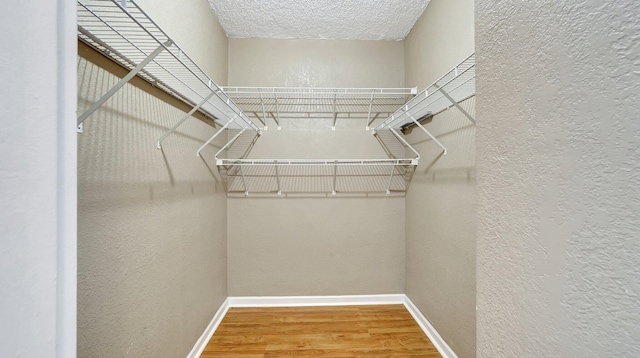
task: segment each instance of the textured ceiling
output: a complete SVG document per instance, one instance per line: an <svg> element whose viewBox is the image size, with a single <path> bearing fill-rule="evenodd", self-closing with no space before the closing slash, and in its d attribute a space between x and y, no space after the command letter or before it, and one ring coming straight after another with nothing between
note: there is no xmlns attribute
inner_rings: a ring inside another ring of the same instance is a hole
<svg viewBox="0 0 640 358"><path fill-rule="evenodd" d="M287 0L209 0L222 26L230 38L272 38L327 39L386 40L401 40L405 38L428 4L429 0L311 0L304 1Z"/></svg>

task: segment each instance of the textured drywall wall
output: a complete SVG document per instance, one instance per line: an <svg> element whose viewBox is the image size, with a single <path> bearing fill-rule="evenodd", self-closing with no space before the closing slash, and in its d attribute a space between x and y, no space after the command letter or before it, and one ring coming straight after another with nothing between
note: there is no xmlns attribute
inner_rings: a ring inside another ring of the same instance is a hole
<svg viewBox="0 0 640 358"><path fill-rule="evenodd" d="M0 357L75 357L75 200L76 146L74 130L75 126L75 46L76 40L75 5L65 1L37 0L12 4L0 12L0 29L3 35L0 41L3 50L0 54L0 77L3 83L0 93L0 188Z"/></svg>
<svg viewBox="0 0 640 358"><path fill-rule="evenodd" d="M128 84L84 122L84 134L78 136L79 153L78 164L78 355L83 357L122 356L171 357L186 356L226 297L226 196L216 170L213 156L219 143L208 147L201 158L195 156L196 149L216 130L197 119L191 118L164 141L162 150L156 150L156 140L186 113L162 101L152 94L154 90ZM78 67L79 113L117 82L117 77L85 59L80 59ZM193 32L192 40L208 38L209 34ZM200 14L197 7L191 17ZM190 45L178 43L186 49Z"/></svg>
<svg viewBox="0 0 640 358"><path fill-rule="evenodd" d="M137 356L172 357L186 355L226 297L226 208L225 195L216 173L213 158L215 147L210 147L202 159L196 157L195 151L215 129L196 119L189 119L180 129L165 140L162 151L155 149L155 141L185 113L128 84L99 110L86 120L83 134L79 136L78 200L78 354L83 357L104 356ZM82 110L117 81L116 77L82 59L79 66L79 105Z"/></svg>
<svg viewBox="0 0 640 358"><path fill-rule="evenodd" d="M401 293L404 287L404 197L362 198L249 198L228 198L228 271L230 295L321 295ZM402 42L230 39L229 85L264 86L400 87L403 83ZM272 123L251 152L251 157L295 157L314 158L383 157L384 153L361 119L338 122L336 131L331 131L332 119L282 121L282 131L276 131Z"/></svg>
<svg viewBox="0 0 640 358"><path fill-rule="evenodd" d="M406 293L416 304L459 357L475 357L475 253L476 219L475 142L475 127L459 110L453 108L438 115L425 127L447 147L449 153L443 156L442 149L417 127L406 138L421 155L420 163L415 173L406 197ZM474 0L433 0L405 40L405 76L407 85L423 88L430 84L474 51ZM475 108L475 97L461 104L473 116Z"/></svg>
<svg viewBox="0 0 640 358"><path fill-rule="evenodd" d="M407 86L417 86L422 89L429 85L474 51L475 38L474 33L474 1L466 0L455 0L445 1L441 0L431 2L423 14L417 22L405 40L405 77Z"/></svg>
<svg viewBox="0 0 640 358"><path fill-rule="evenodd" d="M233 39L229 40L229 84L235 86L277 86L312 87L404 87L403 43L395 41L316 40Z"/></svg>
<svg viewBox="0 0 640 358"><path fill-rule="evenodd" d="M399 293L403 292L404 270L404 231L403 226L404 198L369 198L365 199L339 198L316 199L312 198L228 199L229 221L228 225L229 235L228 253L229 296L338 295Z"/></svg>
<svg viewBox="0 0 640 358"><path fill-rule="evenodd" d="M477 80L478 232L477 283L478 357L640 357L640 217L640 140L640 100L640 3L634 0L605 3L597 1L568 2L503 2L497 7L493 1L479 0L477 8Z"/></svg>
<svg viewBox="0 0 640 358"><path fill-rule="evenodd" d="M319 39L387 40L403 40L430 1L428 0L335 1L331 0L298 1L278 0L247 0L243 1L223 0L209 0L210 4L218 16L227 34L232 38Z"/></svg>

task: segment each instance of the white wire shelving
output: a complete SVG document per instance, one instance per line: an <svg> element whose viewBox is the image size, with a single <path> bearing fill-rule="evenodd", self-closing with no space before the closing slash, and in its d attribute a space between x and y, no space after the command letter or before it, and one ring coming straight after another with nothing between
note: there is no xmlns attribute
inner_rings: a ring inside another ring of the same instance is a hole
<svg viewBox="0 0 640 358"><path fill-rule="evenodd" d="M373 128L373 134L385 129L394 128L398 129L410 125L415 125L423 131L442 148L445 155L447 152L446 147L420 123L421 119L426 117L433 116L451 107L455 107L459 110L475 125L475 119L460 106L459 103L475 95L475 54L471 54L461 62L425 89L419 93L382 122Z"/></svg>
<svg viewBox="0 0 640 358"><path fill-rule="evenodd" d="M404 195L420 158L419 154L392 128L377 133L375 137L387 154L389 158L377 159L256 159L246 158L257 138L256 135L246 130L230 130L229 136L233 138L216 153L216 162L229 195L284 195L315 194L331 196L347 194L385 195L396 194Z"/></svg>
<svg viewBox="0 0 640 358"><path fill-rule="evenodd" d="M267 129L267 119L272 119L280 130L280 120L286 118L330 118L332 122L332 129L335 130L337 120L356 118L366 118L366 130L375 121L388 117L417 93L417 88L307 88L285 87L223 87L224 91L229 95L248 116L258 121Z"/></svg>
<svg viewBox="0 0 640 358"><path fill-rule="evenodd" d="M300 194L336 195L343 194L405 194L420 158L419 154L397 131L411 122L417 125L441 146L443 145L420 124L421 117L435 114L452 106L458 107L472 122L476 121L459 106L459 102L475 94L475 65L473 54L418 95L416 88L299 88L277 87L220 87L177 46L133 0L78 0L78 38L125 68L131 71L93 105L77 118L79 125L133 77L138 76L164 91L192 106L192 110L176 122L156 143L159 150L164 139L174 131L195 112L199 111L212 118L220 127L197 151L197 155L217 137L224 133L228 141L215 155L216 163L228 193L232 195L267 194L285 195ZM280 119L311 118L328 118L332 120L332 130L336 129L336 122L343 119L360 118L368 131L373 126L372 133L387 154L387 158L371 159L250 159L249 155L256 141L267 127L267 118L274 121L280 130Z"/></svg>
<svg viewBox="0 0 640 358"><path fill-rule="evenodd" d="M388 154L388 158L378 159L248 159L244 154L249 152L255 139L241 131L230 135L231 141L216 154L216 161L229 195L259 195L270 194L283 195L316 194L320 195L365 194L402 194L406 191L420 156L393 128L377 133L376 138ZM332 130L336 129L337 121L362 119L366 130L377 120L381 120L390 115L417 93L417 88L303 88L281 87L224 87L225 91L249 117L258 121L267 129L269 120L275 123L279 130L281 119L324 118L332 120Z"/></svg>
<svg viewBox="0 0 640 358"><path fill-rule="evenodd" d="M244 131L239 132L216 155L217 163L229 193L248 194L252 192L281 194L303 192L335 193L347 192L366 193L383 192L387 194L394 192L405 193L408 187L421 155L397 132L409 125L416 125L447 153L446 147L421 124L422 119L435 115L451 107L457 107L474 125L476 120L458 104L475 95L475 57L473 53L416 96L416 89L313 89L229 87L224 90L234 98L242 109L253 114L264 126L269 115L278 125L283 113L325 115L332 116L334 129L339 113L365 113L368 127L375 119L371 113L379 114L392 109L385 119L373 128L372 133L387 152L389 158L365 160L349 159L247 159L243 153L248 153L254 141L241 139ZM232 152L237 146L236 155L221 155L226 151Z"/></svg>
<svg viewBox="0 0 640 358"><path fill-rule="evenodd" d="M192 106L192 110L183 117L159 139L157 145L159 150L163 140L194 113L198 110L213 119L219 125L232 128L246 128L259 133L260 129L188 55L132 0L77 0L78 26L78 38L112 60L131 71L88 109L77 118L79 126L96 110L132 78L137 75L164 91Z"/></svg>

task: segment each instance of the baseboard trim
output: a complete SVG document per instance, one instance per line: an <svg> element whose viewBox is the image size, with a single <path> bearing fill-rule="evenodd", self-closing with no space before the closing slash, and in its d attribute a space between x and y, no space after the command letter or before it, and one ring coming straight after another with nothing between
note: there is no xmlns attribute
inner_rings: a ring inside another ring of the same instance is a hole
<svg viewBox="0 0 640 358"><path fill-rule="evenodd" d="M455 353L442 338L427 318L423 315L415 304L404 294L382 294L378 295L357 295L335 296L262 296L240 297L228 297L223 303L189 354L186 358L198 358L201 354L230 307L292 307L315 306L335 306L403 304L436 348L443 358L458 358Z"/></svg>
<svg viewBox="0 0 640 358"><path fill-rule="evenodd" d="M227 298L222 304L215 314L203 333L194 346L191 351L187 356L187 358L199 358L206 346L209 341L218 327L230 307L229 298Z"/></svg>
<svg viewBox="0 0 640 358"><path fill-rule="evenodd" d="M355 295L333 296L267 296L245 297L229 297L229 302L231 307L291 307L314 306L335 306L360 305L403 304L406 296L403 294L381 294L379 295Z"/></svg>
<svg viewBox="0 0 640 358"><path fill-rule="evenodd" d="M405 300L404 305L436 348L443 358L458 358L456 354L448 345L429 321L421 312L418 308L408 296L404 295Z"/></svg>

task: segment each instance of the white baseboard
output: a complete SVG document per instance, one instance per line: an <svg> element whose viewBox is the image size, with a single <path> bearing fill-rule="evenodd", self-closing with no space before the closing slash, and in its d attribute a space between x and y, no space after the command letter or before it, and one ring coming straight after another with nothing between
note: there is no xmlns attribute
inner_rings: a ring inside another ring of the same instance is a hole
<svg viewBox="0 0 640 358"><path fill-rule="evenodd" d="M188 353L187 358L197 358L201 355L212 336L226 314L230 307L229 302L229 298L227 298L220 307L201 336L196 343L189 354Z"/></svg>
<svg viewBox="0 0 640 358"><path fill-rule="evenodd" d="M313 306L336 306L359 305L403 304L406 296L403 294L381 294L379 295L355 295L333 296L270 296L248 297L229 297L229 302L231 307L290 307Z"/></svg>
<svg viewBox="0 0 640 358"><path fill-rule="evenodd" d="M228 297L214 316L207 328L186 358L198 358L201 354L230 307L291 307L314 306L335 306L400 304L404 305L439 352L443 358L457 358L456 354L446 343L431 324L412 301L404 294L382 294L378 295L357 295L335 296L266 296L244 297Z"/></svg>
<svg viewBox="0 0 640 358"><path fill-rule="evenodd" d="M420 311L410 298L404 295L405 300L404 305L413 317L443 358L458 358L455 353L448 345L425 316Z"/></svg>

